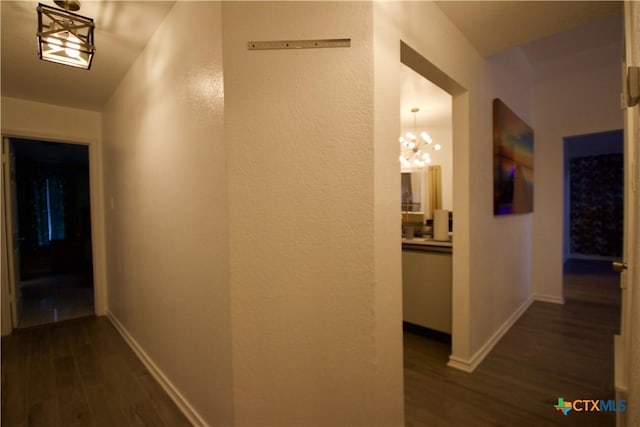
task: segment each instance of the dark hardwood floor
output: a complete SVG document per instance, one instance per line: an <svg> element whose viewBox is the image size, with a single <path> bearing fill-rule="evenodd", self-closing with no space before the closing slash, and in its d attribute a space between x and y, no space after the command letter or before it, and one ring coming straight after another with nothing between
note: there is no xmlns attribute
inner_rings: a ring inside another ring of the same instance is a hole
<svg viewBox="0 0 640 427"><path fill-rule="evenodd" d="M172 427L191 426L187 420L150 374L116 331L107 318L90 316L31 328L15 330L10 336L2 338L2 408L1 423L2 427L25 426L70 427L93 426L97 427L160 426Z"/></svg>
<svg viewBox="0 0 640 427"><path fill-rule="evenodd" d="M613 335L619 332L620 312L620 292L617 274L610 272L610 263L571 261L565 266L564 283L565 305L534 302L476 370L470 374L446 367L451 345L410 332L404 333L405 415L407 426L479 427L486 426L521 427L532 426L576 426L615 427L615 412L570 412L565 416L553 407L559 397L569 401L580 399L614 399Z"/></svg>
<svg viewBox="0 0 640 427"><path fill-rule="evenodd" d="M607 265L573 262L565 268L564 289L566 303L562 305L535 302L496 346L474 373L470 374L446 367L450 349L449 343L410 332L404 334L405 414L406 426L460 427L493 426L514 427L573 426L614 427L615 413L570 412L566 417L552 407L560 396L569 401L577 399L614 399L613 376L613 335L619 331L620 295L617 275L610 273ZM2 427L42 426L53 427L86 426L106 427L151 426L181 427L191 425L145 368L106 318L86 317L15 331L11 336L2 338Z"/></svg>

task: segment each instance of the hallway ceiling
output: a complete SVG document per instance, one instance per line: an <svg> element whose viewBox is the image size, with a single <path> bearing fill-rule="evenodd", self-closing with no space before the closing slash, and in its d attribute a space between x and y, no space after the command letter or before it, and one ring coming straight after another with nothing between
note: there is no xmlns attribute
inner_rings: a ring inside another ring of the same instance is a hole
<svg viewBox="0 0 640 427"><path fill-rule="evenodd" d="M436 3L481 54L486 57L510 48L521 45L584 25L612 14L622 13L622 1L479 1L475 1L436 1Z"/></svg>
<svg viewBox="0 0 640 427"><path fill-rule="evenodd" d="M36 1L0 1L1 28L1 95L77 108L100 111L173 5L175 1L122 1L84 0L79 14L91 17L96 21L96 53L91 71L87 71L45 62L38 59L36 37L37 26ZM485 56L588 23L621 10L621 2L615 1L436 1L438 5L475 46ZM539 45L535 53L539 58L543 51ZM43 0L43 4L54 5L53 0Z"/></svg>
<svg viewBox="0 0 640 427"><path fill-rule="evenodd" d="M36 37L37 27L36 1L4 1L0 1L1 26L1 83L2 95L77 108L100 111L173 5L175 1L82 1L78 14L93 18L96 24L95 36L96 52L91 70L86 71L39 60ZM41 0L43 4L57 7L52 0Z"/></svg>
<svg viewBox="0 0 640 427"><path fill-rule="evenodd" d="M562 11L570 15L570 19L562 19L556 15L556 22L549 27L532 25L528 32L509 31L509 36L499 39L481 41L475 36L475 32L496 34L485 30L486 27L500 27L499 22L509 15L517 22L524 17L519 13L531 12L532 5L536 11L540 11L547 7L556 10L555 2L534 2L522 8L525 2L454 2L448 1L443 7L453 10L452 14L463 21L468 20L465 16L458 16L458 3L466 3L472 16L476 11L480 15L485 14L488 24L477 21L475 27L468 24L467 35L471 40L476 40L476 46L479 50L483 45L486 52L500 52L518 46L533 68L578 52L605 46L614 43L620 43L622 36L621 22L622 22L621 8L619 2L587 2L589 7L585 10L580 9L586 2L563 2ZM403 133L413 127L413 115L411 108L420 106L419 122L428 129L445 129L451 126L451 96L418 74L403 66L401 86L401 124ZM566 30L541 37L553 28L557 29L579 21L584 23ZM577 18L581 13L583 18ZM444 2L436 2L440 5Z"/></svg>

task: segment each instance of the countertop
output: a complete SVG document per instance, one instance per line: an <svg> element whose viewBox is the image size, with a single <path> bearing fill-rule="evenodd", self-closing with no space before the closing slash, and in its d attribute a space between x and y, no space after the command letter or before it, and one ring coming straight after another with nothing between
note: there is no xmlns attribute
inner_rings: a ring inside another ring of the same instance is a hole
<svg viewBox="0 0 640 427"><path fill-rule="evenodd" d="M444 251L451 252L453 245L451 240L447 241L440 241L434 240L431 238L415 237L411 239L402 238L402 244L403 248L408 249L420 250L435 251Z"/></svg>

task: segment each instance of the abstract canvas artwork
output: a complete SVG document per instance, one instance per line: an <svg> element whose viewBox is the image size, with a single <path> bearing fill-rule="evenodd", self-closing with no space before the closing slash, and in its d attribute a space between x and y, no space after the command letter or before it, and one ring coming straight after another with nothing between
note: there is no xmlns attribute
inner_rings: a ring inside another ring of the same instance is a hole
<svg viewBox="0 0 640 427"><path fill-rule="evenodd" d="M493 137L494 159L494 215L520 214L533 212L534 166L534 134L532 129L499 99L493 99Z"/></svg>

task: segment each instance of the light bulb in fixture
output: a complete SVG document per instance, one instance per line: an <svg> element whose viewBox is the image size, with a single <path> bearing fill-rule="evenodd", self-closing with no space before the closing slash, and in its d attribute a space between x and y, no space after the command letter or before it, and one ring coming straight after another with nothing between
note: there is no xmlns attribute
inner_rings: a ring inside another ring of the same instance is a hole
<svg viewBox="0 0 640 427"><path fill-rule="evenodd" d="M48 37L46 40L48 48L53 49L61 49L63 43L58 39L53 37Z"/></svg>
<svg viewBox="0 0 640 427"><path fill-rule="evenodd" d="M81 40L69 31L60 31L54 35L47 37L46 41L48 48L56 52L60 52L63 50L66 55L72 58L78 58L80 55L80 48Z"/></svg>
<svg viewBox="0 0 640 427"><path fill-rule="evenodd" d="M429 134L425 131L423 131L422 133L421 131L421 136L424 141L428 143L426 144L430 144L433 142L432 139Z"/></svg>
<svg viewBox="0 0 640 427"><path fill-rule="evenodd" d="M80 56L80 46L81 40L72 33L67 31L67 39L65 51L66 54L71 57L76 58Z"/></svg>
<svg viewBox="0 0 640 427"><path fill-rule="evenodd" d="M434 147L434 150L438 151L442 149L440 148L442 148L440 144L436 144Z"/></svg>

